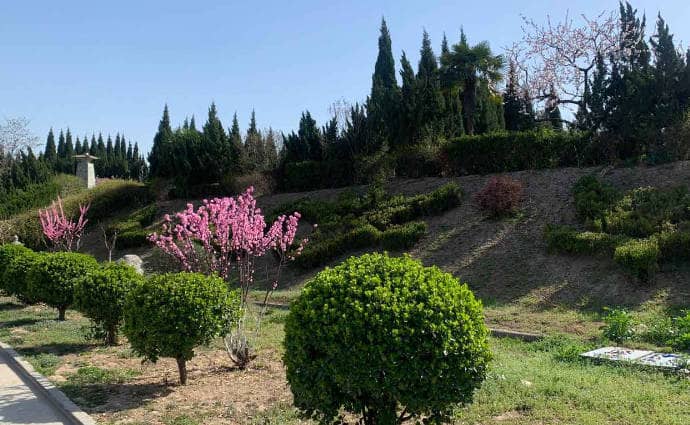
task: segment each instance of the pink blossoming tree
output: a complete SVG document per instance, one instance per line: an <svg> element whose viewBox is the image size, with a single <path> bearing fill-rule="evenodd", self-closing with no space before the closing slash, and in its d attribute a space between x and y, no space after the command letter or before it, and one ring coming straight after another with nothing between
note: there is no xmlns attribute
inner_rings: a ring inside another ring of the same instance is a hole
<svg viewBox="0 0 690 425"><path fill-rule="evenodd" d="M254 284L256 259L273 252L278 260L275 273L267 285L255 330L260 329L260 322L269 298L278 285L282 267L300 253L307 240L302 240L297 248L292 249L301 215L296 212L289 216L280 216L269 227L253 196L253 187L249 187L244 193L234 198L229 197L207 200L197 209L190 203L184 211L176 213L174 218L166 214L161 234L154 233L148 238L164 252L177 260L183 270L211 274L218 274L229 282L236 279L240 287L242 305L245 315L226 338L226 346L233 361L241 367L246 366L251 359L250 351L244 327L248 311L248 296Z"/></svg>
<svg viewBox="0 0 690 425"><path fill-rule="evenodd" d="M82 235L85 227L88 221L86 217L90 205L79 205L79 218L75 221L65 215L61 198L60 197L52 203L50 207L44 210L39 210L39 217L43 233L57 251L66 251L79 250Z"/></svg>

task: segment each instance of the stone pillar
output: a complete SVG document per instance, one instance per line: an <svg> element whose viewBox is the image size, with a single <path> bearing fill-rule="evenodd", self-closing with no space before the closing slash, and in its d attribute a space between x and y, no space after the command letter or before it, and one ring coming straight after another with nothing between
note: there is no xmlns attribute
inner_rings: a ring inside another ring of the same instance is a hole
<svg viewBox="0 0 690 425"><path fill-rule="evenodd" d="M99 158L92 156L87 153L83 155L76 155L75 157L77 161L76 175L85 182L87 188L89 189L95 187L96 183L95 169L93 161Z"/></svg>

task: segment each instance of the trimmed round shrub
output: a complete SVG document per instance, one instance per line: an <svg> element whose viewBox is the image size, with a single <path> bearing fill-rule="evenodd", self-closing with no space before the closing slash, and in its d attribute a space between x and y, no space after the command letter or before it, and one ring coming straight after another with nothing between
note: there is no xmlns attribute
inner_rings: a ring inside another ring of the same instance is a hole
<svg viewBox="0 0 690 425"><path fill-rule="evenodd" d="M122 321L126 296L133 288L143 283L143 277L131 266L118 262L116 263L107 263L88 275L79 280L74 290L74 301L76 308L95 323L105 334L105 342L109 345L117 345L118 341L117 337L118 329Z"/></svg>
<svg viewBox="0 0 690 425"><path fill-rule="evenodd" d="M435 267L426 267L407 256L391 258L386 254L375 253L351 258L333 269L327 268L307 283L298 299L292 304L285 326L284 361L295 405L305 415L325 423L335 420L343 409L360 417L361 424L395 424L412 417L432 422L446 420L455 406L471 402L475 391L484 380L491 355L487 342L488 331L483 320L482 306L465 284L460 284L457 279Z"/></svg>
<svg viewBox="0 0 690 425"><path fill-rule="evenodd" d="M127 297L124 310L124 324L122 331L127 337L134 351L154 363L161 357L168 357L176 359L180 377L180 383L184 385L187 381L186 361L193 359L195 347L208 344L215 338L225 333L232 322L239 318L240 299L238 290L229 291L225 281L216 276L207 277L201 274L184 272L166 274L154 276L143 283L134 287Z"/></svg>
<svg viewBox="0 0 690 425"><path fill-rule="evenodd" d="M29 297L58 309L58 320L65 320L65 310L72 305L74 300L74 289L77 281L93 272L98 266L97 260L88 255L69 252L58 252L54 253L41 255L34 263L27 276L27 288Z"/></svg>
<svg viewBox="0 0 690 425"><path fill-rule="evenodd" d="M7 267L12 260L17 256L26 254L27 252L31 252L31 250L21 245L17 244L5 244L0 246L0 291L5 291L8 295L12 295L11 291L6 287L6 282L3 276Z"/></svg>
<svg viewBox="0 0 690 425"><path fill-rule="evenodd" d="M6 263L3 261L4 266L0 274L0 280L2 283L2 288L10 295L15 296L21 303L28 304L34 302L30 296L28 290L28 273L38 258L45 254L41 253L37 253L27 248L15 250L12 256L8 258Z"/></svg>

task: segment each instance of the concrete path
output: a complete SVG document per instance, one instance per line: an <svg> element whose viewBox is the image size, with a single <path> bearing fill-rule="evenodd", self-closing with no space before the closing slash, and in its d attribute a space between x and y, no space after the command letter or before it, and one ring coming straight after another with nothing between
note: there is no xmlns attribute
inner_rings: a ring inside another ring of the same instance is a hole
<svg viewBox="0 0 690 425"><path fill-rule="evenodd" d="M4 350L0 347L0 424L25 425L56 425L71 424L58 411L54 410L53 405L39 393L34 391L30 383L20 377L10 365L8 356Z"/></svg>

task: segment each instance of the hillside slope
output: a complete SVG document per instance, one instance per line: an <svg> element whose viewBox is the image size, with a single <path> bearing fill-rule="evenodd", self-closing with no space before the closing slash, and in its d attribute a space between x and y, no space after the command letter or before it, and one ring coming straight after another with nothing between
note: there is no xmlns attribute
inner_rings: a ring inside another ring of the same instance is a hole
<svg viewBox="0 0 690 425"><path fill-rule="evenodd" d="M393 194L407 194L427 193L450 181L456 181L465 193L460 206L440 216L426 218L430 231L409 254L429 265L436 265L466 281L486 305L488 320L497 326L533 331L548 331L555 330L593 335L598 325L596 319L604 306L626 306L633 309L656 309L687 306L690 295L690 268L663 267L652 284L640 285L627 275L609 258L547 254L543 235L545 225L552 223L580 226L575 214L571 189L578 178L594 172L604 180L623 190L644 186L669 187L690 184L690 162L677 162L660 166L607 169L600 167L515 172L508 175L524 183L525 197L521 213L515 219L489 220L475 205L472 198L492 176L471 176L450 178L395 179L386 188ZM347 188L299 193L286 193L259 198L259 204L267 211L285 202L305 197L331 200ZM277 296L287 299L296 295L301 284L317 271L303 272L289 270L281 286L293 288ZM132 251L158 267L158 256L150 249L145 248ZM159 205L160 211L172 213L184 207L184 201L170 201ZM96 254L102 257L103 249L98 247L98 235L87 236ZM367 189L360 187L353 189L363 191Z"/></svg>

